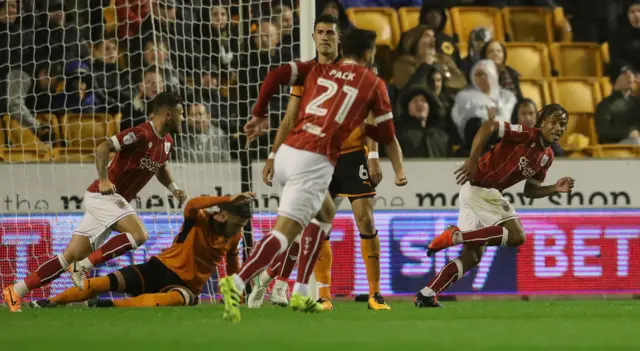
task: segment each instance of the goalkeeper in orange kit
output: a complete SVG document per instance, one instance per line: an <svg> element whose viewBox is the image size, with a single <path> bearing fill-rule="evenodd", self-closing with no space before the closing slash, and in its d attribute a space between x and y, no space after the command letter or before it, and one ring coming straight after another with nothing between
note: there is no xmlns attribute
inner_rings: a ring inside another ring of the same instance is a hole
<svg viewBox="0 0 640 351"><path fill-rule="evenodd" d="M30 306L36 308L53 307L58 305L89 300L104 292L114 291L127 293L135 297L117 300L91 300L90 307L143 307L195 305L204 285L225 257L227 274L235 274L239 268L238 245L242 235L242 229L252 217L249 202L256 194L246 192L231 196L203 196L194 198L187 202L184 211L184 222L172 245L158 256L153 256L146 263L128 266L106 276L84 280L84 290L73 287L52 298L30 302ZM217 205L220 210L216 212L208 212L204 210Z"/></svg>

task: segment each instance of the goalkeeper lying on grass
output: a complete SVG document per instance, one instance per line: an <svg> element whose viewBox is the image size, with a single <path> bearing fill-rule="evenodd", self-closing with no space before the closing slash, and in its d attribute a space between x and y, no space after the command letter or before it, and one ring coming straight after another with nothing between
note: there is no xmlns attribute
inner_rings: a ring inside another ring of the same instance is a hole
<svg viewBox="0 0 640 351"><path fill-rule="evenodd" d="M89 306L94 307L144 307L193 305L197 304L197 297L217 266L226 256L227 275L236 273L239 267L238 244L242 236L242 229L251 217L249 202L256 195L252 193L242 193L234 196L203 196L194 198L187 202L184 212L184 222L171 247L164 251L160 255L151 257L146 263L126 267L106 276L84 280L84 291L73 287L52 298L30 302L30 306L35 308L50 307L58 305L89 300L102 293L112 291L125 292L135 297L117 300L91 300ZM221 211L210 213L203 210L217 205Z"/></svg>

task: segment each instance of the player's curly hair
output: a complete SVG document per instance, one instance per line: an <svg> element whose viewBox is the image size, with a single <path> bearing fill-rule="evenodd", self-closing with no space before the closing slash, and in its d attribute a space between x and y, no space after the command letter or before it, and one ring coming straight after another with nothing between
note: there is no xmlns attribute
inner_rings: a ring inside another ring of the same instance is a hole
<svg viewBox="0 0 640 351"><path fill-rule="evenodd" d="M252 218L252 213L251 208L249 204L236 205L236 204L227 203L218 205L221 210L227 212L232 215L237 216L243 219L248 219Z"/></svg>
<svg viewBox="0 0 640 351"><path fill-rule="evenodd" d="M555 103L549 104L544 106L538 113L535 126L536 128L540 128L545 119L557 112L561 112L561 114L568 117L568 113L566 109L559 104Z"/></svg>

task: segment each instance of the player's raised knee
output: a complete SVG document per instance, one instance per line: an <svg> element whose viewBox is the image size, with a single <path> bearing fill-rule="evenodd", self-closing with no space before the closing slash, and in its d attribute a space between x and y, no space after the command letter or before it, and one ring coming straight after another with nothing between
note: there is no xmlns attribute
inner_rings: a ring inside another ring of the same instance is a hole
<svg viewBox="0 0 640 351"><path fill-rule="evenodd" d="M524 231L521 229L510 229L509 232L508 246L514 247L515 246L519 246L525 243L526 239L526 235Z"/></svg>
<svg viewBox="0 0 640 351"><path fill-rule="evenodd" d="M138 247L144 244L149 239L149 235L148 231L143 228L140 228L142 229L129 233L131 237L129 239L134 241L136 245L134 245Z"/></svg>

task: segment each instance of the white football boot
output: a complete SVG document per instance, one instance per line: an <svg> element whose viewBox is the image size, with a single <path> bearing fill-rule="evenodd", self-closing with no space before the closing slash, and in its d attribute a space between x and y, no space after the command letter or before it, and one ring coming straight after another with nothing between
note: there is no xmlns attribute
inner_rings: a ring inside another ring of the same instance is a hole
<svg viewBox="0 0 640 351"><path fill-rule="evenodd" d="M253 282L254 282L252 291L249 296L247 304L248 308L260 308L264 301L264 299L268 285L268 283L264 285L260 283L260 276L254 278Z"/></svg>
<svg viewBox="0 0 640 351"><path fill-rule="evenodd" d="M276 280L276 281L270 295L270 303L276 305L284 307L288 306L289 302L287 298L288 284L287 282L280 280Z"/></svg>

